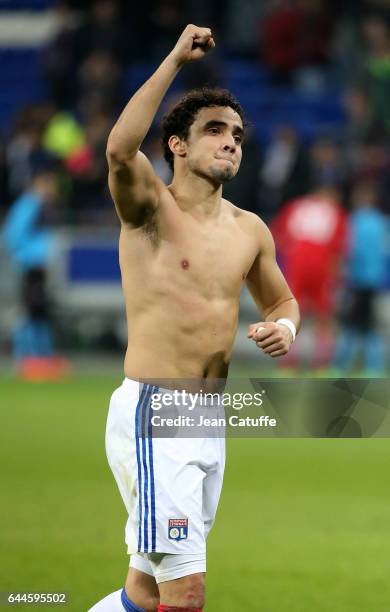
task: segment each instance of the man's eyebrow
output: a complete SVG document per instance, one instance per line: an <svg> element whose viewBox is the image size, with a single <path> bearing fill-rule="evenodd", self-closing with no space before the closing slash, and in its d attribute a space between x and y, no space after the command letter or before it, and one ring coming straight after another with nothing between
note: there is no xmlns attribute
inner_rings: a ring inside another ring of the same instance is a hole
<svg viewBox="0 0 390 612"><path fill-rule="evenodd" d="M208 129L214 127L228 127L228 125L226 122L218 120L210 120L204 125L204 129ZM233 128L233 133L237 133L243 136L244 132L243 128L237 125L236 124Z"/></svg>

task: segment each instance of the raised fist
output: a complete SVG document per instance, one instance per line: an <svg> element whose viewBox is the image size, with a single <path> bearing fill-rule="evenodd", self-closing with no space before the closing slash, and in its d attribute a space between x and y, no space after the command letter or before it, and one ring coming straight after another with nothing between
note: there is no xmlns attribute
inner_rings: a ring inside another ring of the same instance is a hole
<svg viewBox="0 0 390 612"><path fill-rule="evenodd" d="M184 30L171 53L178 65L180 65L203 58L206 53L211 49L215 47L215 43L210 29L200 27L190 24Z"/></svg>

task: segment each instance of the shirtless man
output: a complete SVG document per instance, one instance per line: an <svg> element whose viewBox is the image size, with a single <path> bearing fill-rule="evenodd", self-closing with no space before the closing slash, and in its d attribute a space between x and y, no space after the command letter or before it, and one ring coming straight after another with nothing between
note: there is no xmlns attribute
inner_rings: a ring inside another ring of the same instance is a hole
<svg viewBox="0 0 390 612"><path fill-rule="evenodd" d="M240 209L222 198L222 185L236 176L242 156L243 116L241 107L229 92L222 90L195 90L183 98L163 120L164 154L174 173L171 185L167 186L158 178L140 148L168 88L183 65L202 58L215 44L210 29L188 24L172 51L152 76L131 99L118 120L108 139L109 186L121 222L120 261L128 324L128 344L124 368L126 379L111 399L106 438L108 458L129 514L125 538L132 558L124 590L111 594L92 608L94 612L122 610L156 612L200 612L204 606L205 540L214 519L221 487L224 463L224 445L219 439L181 440L145 439L147 404L155 387L138 382L153 379L213 379L226 377L238 321L239 299L242 286L245 281L264 319L249 326L248 337L265 353L275 358L287 353L299 324L298 306L276 263L274 245L270 232L257 216Z"/></svg>

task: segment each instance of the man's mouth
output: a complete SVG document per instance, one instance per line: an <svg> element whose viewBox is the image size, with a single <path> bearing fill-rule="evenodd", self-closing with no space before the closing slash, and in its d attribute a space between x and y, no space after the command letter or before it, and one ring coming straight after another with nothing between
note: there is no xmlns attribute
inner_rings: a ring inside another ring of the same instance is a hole
<svg viewBox="0 0 390 612"><path fill-rule="evenodd" d="M234 164L234 161L230 158L221 157L217 157L216 159L230 162L230 163Z"/></svg>

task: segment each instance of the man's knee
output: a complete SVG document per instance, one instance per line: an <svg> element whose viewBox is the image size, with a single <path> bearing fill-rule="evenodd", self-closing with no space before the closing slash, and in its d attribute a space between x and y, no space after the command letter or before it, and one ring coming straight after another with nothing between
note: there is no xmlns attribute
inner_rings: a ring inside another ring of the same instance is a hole
<svg viewBox="0 0 390 612"><path fill-rule="evenodd" d="M205 601L205 578L203 573L196 573L178 579L165 582L159 584L160 596L161 603L168 606L173 606L187 608L203 608Z"/></svg>
<svg viewBox="0 0 390 612"><path fill-rule="evenodd" d="M151 596L153 595L148 595L143 599L143 603L142 608L145 612L156 612L160 601L159 597Z"/></svg>

